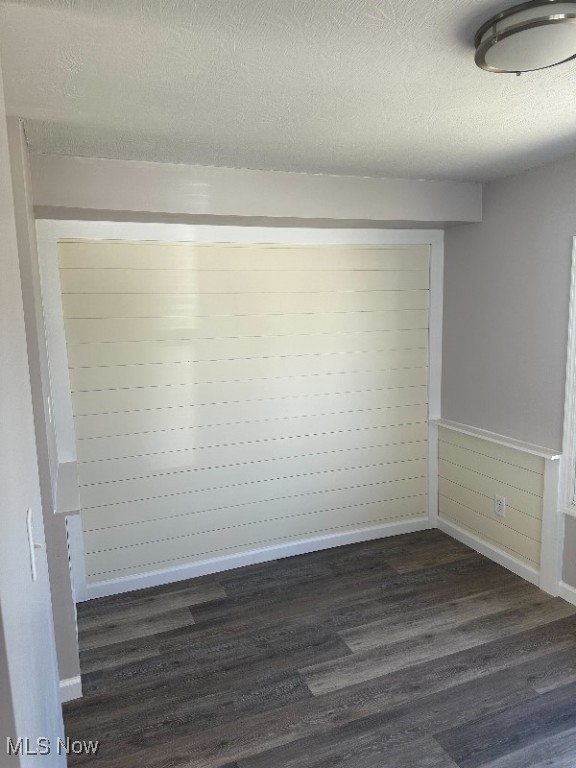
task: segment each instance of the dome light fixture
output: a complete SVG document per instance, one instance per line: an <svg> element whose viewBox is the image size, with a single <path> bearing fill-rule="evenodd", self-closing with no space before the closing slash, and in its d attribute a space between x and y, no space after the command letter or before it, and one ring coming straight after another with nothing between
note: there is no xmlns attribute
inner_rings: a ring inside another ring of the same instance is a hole
<svg viewBox="0 0 576 768"><path fill-rule="evenodd" d="M478 66L487 71L497 73L514 73L518 75L522 73L552 67L576 58L576 0L531 0L507 9L489 19L480 27L475 36L474 42L476 50L475 61Z"/></svg>

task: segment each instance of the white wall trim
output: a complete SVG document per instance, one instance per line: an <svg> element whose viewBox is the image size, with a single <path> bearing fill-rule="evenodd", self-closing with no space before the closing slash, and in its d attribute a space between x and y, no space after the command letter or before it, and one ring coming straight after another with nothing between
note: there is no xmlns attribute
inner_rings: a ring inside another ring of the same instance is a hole
<svg viewBox="0 0 576 768"><path fill-rule="evenodd" d="M561 578L562 564L562 553L561 516L558 509L560 470L560 461L546 460L544 468L544 482L542 516L540 582L540 588L552 595L557 596Z"/></svg>
<svg viewBox="0 0 576 768"><path fill-rule="evenodd" d="M68 702L77 699L82 698L82 687L81 678L79 675L74 677L60 680L60 695L61 703Z"/></svg>
<svg viewBox="0 0 576 768"><path fill-rule="evenodd" d="M432 421L440 418L441 412L442 347L443 319L444 254L444 238L442 232L442 241L431 247L430 262L430 297L429 320L429 410L428 445L428 506L429 518L433 526L436 526L438 515L438 428Z"/></svg>
<svg viewBox="0 0 576 768"><path fill-rule="evenodd" d="M572 507L560 507L560 514L563 515L571 517L576 517L576 508Z"/></svg>
<svg viewBox="0 0 576 768"><path fill-rule="evenodd" d="M556 559L558 576L558 595L576 605L576 589L562 580L565 544L566 516L576 517L576 325L576 237L573 238L571 265L571 276L569 308L568 334L563 431L563 455L560 463L558 489L558 501L556 517L557 539Z"/></svg>
<svg viewBox="0 0 576 768"><path fill-rule="evenodd" d="M40 222L36 222L37 236L37 245L41 283L42 303L45 317L46 339L49 361L54 431L56 436L56 450L58 464L71 464L76 462L76 453L73 416L64 325L58 261L57 245L61 235L42 227Z"/></svg>
<svg viewBox="0 0 576 768"><path fill-rule="evenodd" d="M561 598L574 605L576 605L576 587L571 586L563 581L560 581L558 591L558 593Z"/></svg>
<svg viewBox="0 0 576 768"><path fill-rule="evenodd" d="M428 514L432 527L437 527L439 511L439 438L437 425L429 421L428 430Z"/></svg>
<svg viewBox="0 0 576 768"><path fill-rule="evenodd" d="M279 243L291 245L315 244L404 245L430 245L430 314L429 411L432 416L440 416L441 380L442 315L444 232L440 230L331 229L305 228L216 226L166 223L143 223L91 221L39 220L36 222L39 255L42 271L42 287L47 319L47 340L52 366L52 384L54 392L54 414L59 460L63 462L76 462L76 451L64 327L58 270L57 243L64 239L147 240L168 242L243 243ZM95 585L86 585L81 523L80 517L68 519L68 531L74 592L78 602L101 595ZM438 493L437 429L433 426L429 434L429 516L426 527L434 527L437 517ZM136 586L109 587L112 582L105 582L103 595L142 587ZM172 580L201 575L196 567L187 576L177 575ZM153 578L170 580L167 571L159 571ZM216 561L219 569L240 566L225 565L220 558ZM320 538L318 548L323 549ZM139 583L131 578L129 583ZM155 584L164 583L158 579Z"/></svg>
<svg viewBox="0 0 576 768"><path fill-rule="evenodd" d="M556 461L563 455L557 451L518 440L472 426L463 424L440 418L432 418L431 420L437 427L441 427L482 439L517 450L538 456L551 461Z"/></svg>
<svg viewBox="0 0 576 768"><path fill-rule="evenodd" d="M167 242L244 243L281 243L290 245L315 244L390 245L422 245L443 246L444 232L439 229L416 229L412 230L371 228L362 229L332 228L219 226L167 223L51 220L39 219L36 223L38 235L45 243L56 243L62 239L145 240Z"/></svg>
<svg viewBox="0 0 576 768"><path fill-rule="evenodd" d="M55 513L68 515L79 512L80 506L78 475L76 462L58 462L56 478L57 484L56 504Z"/></svg>
<svg viewBox="0 0 576 768"><path fill-rule="evenodd" d="M227 556L215 558L162 570L100 582L88 583L82 601L160 585L220 572L245 566L346 545L430 529L433 527L426 516L410 520L319 537L296 541Z"/></svg>
<svg viewBox="0 0 576 768"><path fill-rule="evenodd" d="M473 549L514 573L529 582L537 586L540 586L540 576L539 571L493 545L458 526L441 518L438 521L438 528L448 535Z"/></svg>
<svg viewBox="0 0 576 768"><path fill-rule="evenodd" d="M72 587L74 598L77 603L86 599L86 573L82 523L80 514L66 516L66 531L70 564Z"/></svg>
<svg viewBox="0 0 576 768"><path fill-rule="evenodd" d="M560 504L563 509L572 509L576 511L575 497L576 481L576 339L576 237L573 237L569 312L567 358L565 386L565 397L563 435L563 454L560 481Z"/></svg>

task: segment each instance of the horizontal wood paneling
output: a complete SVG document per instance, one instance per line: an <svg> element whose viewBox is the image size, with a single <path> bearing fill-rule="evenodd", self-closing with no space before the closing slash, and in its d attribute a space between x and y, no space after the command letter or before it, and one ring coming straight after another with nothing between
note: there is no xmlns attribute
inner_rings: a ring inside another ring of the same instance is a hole
<svg viewBox="0 0 576 768"><path fill-rule="evenodd" d="M71 345L68 350L70 368L116 366L188 362L202 360L250 359L263 357L358 353L364 350L404 350L421 347L426 349L428 341L427 329L397 330L352 333L279 336L267 336L240 338L216 338L152 342L102 343Z"/></svg>
<svg viewBox="0 0 576 768"><path fill-rule="evenodd" d="M441 517L468 530L492 544L535 567L539 567L540 558L544 463L543 459L494 443L440 428L439 433L439 508ZM494 498L497 494L506 498L506 516L503 520L494 514Z"/></svg>
<svg viewBox="0 0 576 768"><path fill-rule="evenodd" d="M328 333L351 333L394 330L428 329L428 309L413 310L400 309L396 310L323 313L303 313L256 315L223 315L207 318L199 316L180 317L69 319L66 324L68 345L104 342L134 342L212 338L234 338L298 334L309 335Z"/></svg>
<svg viewBox="0 0 576 768"><path fill-rule="evenodd" d="M495 518L494 511L494 499L485 495L476 492L441 477L439 481L439 491L441 495L491 520ZM540 542L542 523L541 519L519 510L507 503L506 510L506 522L509 527L535 540ZM496 522L500 523L500 518Z"/></svg>
<svg viewBox="0 0 576 768"><path fill-rule="evenodd" d="M227 315L282 314L353 312L414 309L428 309L428 290L423 290L389 290L353 292L269 293L231 294L82 294L66 294L62 297L64 318L180 317L189 318L197 316Z"/></svg>
<svg viewBox="0 0 576 768"><path fill-rule="evenodd" d="M522 534L500 523L497 519L480 516L473 510L465 507L447 498L442 498L442 517L474 532L500 548L509 552L516 557L528 561L531 565L538 566L540 559L540 542Z"/></svg>
<svg viewBox="0 0 576 768"><path fill-rule="evenodd" d="M200 514L199 520L209 518L218 510L227 510L232 520L241 508L252 520L259 511L264 515L275 516L274 510L290 508L294 514L307 509L328 509L417 496L426 493L426 477L419 477L368 483L364 485L350 484L350 472L347 477L305 476L302 480L289 482L285 480L256 483L253 487L239 486L167 496L109 505L84 511L86 530L117 528L119 523L128 528L149 521L160 521L158 531L162 529L162 521L169 518ZM118 530L110 530L108 534L111 546L116 539ZM364 471L364 478L374 478L377 474Z"/></svg>
<svg viewBox="0 0 576 768"><path fill-rule="evenodd" d="M261 523L242 525L229 529L228 536L221 530L197 533L167 540L163 550L157 541L148 544L86 553L88 572L100 577L106 574L156 568L160 565L171 566L184 559L188 562L234 552L247 548L253 549L277 542L315 536L340 530L366 527L387 521L424 516L427 504L421 500L419 505L413 503L411 507L420 510L387 517L381 509L375 508L371 516L369 512L353 514L354 506L306 514L302 513L292 517L274 518Z"/></svg>
<svg viewBox="0 0 576 768"><path fill-rule="evenodd" d="M78 416L75 421L77 438L85 438L126 434L229 423L241 417L244 422L249 421L278 418L279 413L285 418L316 415L321 412L334 413L385 408L398 406L427 404L428 389L425 385L399 388L335 394L325 393L300 397L272 398L244 401L240 413L237 402L221 402L94 415Z"/></svg>
<svg viewBox="0 0 576 768"><path fill-rule="evenodd" d="M442 428L441 437L443 444L457 446L482 456L487 456L495 460L531 471L540 475L544 474L542 460L539 456L490 441L449 429Z"/></svg>
<svg viewBox="0 0 576 768"><path fill-rule="evenodd" d="M113 457L120 458L156 452L180 450L220 445L237 444L258 440L267 441L323 433L339 433L362 430L371 430L384 426L401 426L405 424L426 422L427 405L377 409L344 413L272 419L245 423L235 423L124 435L111 437L81 439L77 441L79 461L91 461Z"/></svg>
<svg viewBox="0 0 576 768"><path fill-rule="evenodd" d="M482 474L473 469L447 461L441 453L439 464L439 475L460 485L492 498L496 494L505 496L508 504L516 507L535 517L539 517L541 513L541 497L522 490L500 480ZM514 478L510 478L511 483Z"/></svg>
<svg viewBox="0 0 576 768"><path fill-rule="evenodd" d="M194 537L204 541L215 541L220 546L227 535L223 532L235 530L234 539L238 533L242 535L241 529L253 527L262 532L270 530L268 524L283 520L294 520L298 529L298 521L308 524L307 518L322 518L330 526L357 522L364 525L373 521L375 509L370 503L323 510L316 508L308 511L306 501L301 509L297 510L285 500L282 504L273 505L271 510L263 505L250 510L242 508L213 510L209 514L187 515L143 522L130 526L122 526L115 529L114 545L116 549L142 548L134 552L139 560L142 553L153 551L154 545L161 541L177 540ZM109 549L109 529L90 530L90 542L94 549L88 556L95 556ZM418 501L403 499L394 499L389 505L389 509L396 516L407 509L410 516L414 510L421 509L424 514L421 496ZM386 499L378 498L377 503L387 503ZM233 540L225 543L236 544L241 542ZM221 533L220 537L206 535Z"/></svg>
<svg viewBox="0 0 576 768"><path fill-rule="evenodd" d="M357 466L353 464L345 467L317 466L310 458L297 467L289 464L267 475L258 464L245 466L235 472L228 467L211 469L206 468L162 475L83 486L81 492L82 505L84 509L131 501L183 493L197 494L206 491L210 491L210 503L219 504L220 492L225 490L226 499L231 493L234 500L241 500L244 493L256 501L259 494L264 493L267 498L271 495L282 494L296 482L304 492L314 492L319 484L322 490L325 483L343 486L350 482L364 484L401 480L407 477L421 477L426 475L426 458L387 464L378 463ZM258 489L247 487L258 483Z"/></svg>
<svg viewBox="0 0 576 768"><path fill-rule="evenodd" d="M114 485L119 481L143 479L159 476L170 476L178 473L201 472L207 475L221 468L225 468L227 483L237 483L248 480L252 476L262 480L277 477L287 472L292 476L308 472L343 469L352 466L363 466L377 464L388 464L425 459L427 455L426 443L422 441L404 444L367 446L309 454L268 458L268 453L262 450L260 460L242 461L244 452L236 448L235 454L223 447L216 459L221 462L223 458L235 458L237 463L210 465L204 454L214 454L210 451L182 452L142 457L147 463L142 463L140 471L136 468L126 468L123 476L117 476L122 470L117 473L109 472L113 467L128 463L131 459L115 460L106 467L102 467L102 462L83 463L82 484L88 488L104 485ZM185 464L187 458L189 462L197 462Z"/></svg>
<svg viewBox="0 0 576 768"><path fill-rule="evenodd" d="M198 361L137 366L130 365L92 368L76 368L69 370L72 392L183 384L197 382L228 381L343 372L347 370L359 371L383 368L407 368L427 366L427 350L422 348L415 349L349 353L341 353L264 358Z"/></svg>
<svg viewBox="0 0 576 768"><path fill-rule="evenodd" d="M177 243L139 242L128 245L123 241L64 241L59 245L60 269L75 268L106 269L116 268L127 269L192 269L196 271L209 270L279 270L284 271L331 270L424 270L428 270L429 246L393 246L387 247L363 245L309 245L260 244L256 247L252 244L209 243Z"/></svg>
<svg viewBox="0 0 576 768"><path fill-rule="evenodd" d="M497 459L448 443L443 443L442 458L448 462L462 468L473 467L476 473L495 480L505 485L511 486L541 498L543 494L543 475L536 472L505 463Z"/></svg>
<svg viewBox="0 0 576 768"><path fill-rule="evenodd" d="M252 463L279 462L300 458L305 461L312 456L326 454L331 455L336 466L340 460L338 456L342 454L349 463L357 461L352 454L370 452L374 448L381 448L384 461L391 462L421 458L427 451L427 424L418 424L376 428L369 431L352 431L342 434L333 432L219 446L187 449L180 451L146 454L137 457L104 459L78 463L80 483L87 485L177 471L184 471L191 468L242 465Z"/></svg>
<svg viewBox="0 0 576 768"><path fill-rule="evenodd" d="M401 388L427 385L428 367L419 368L333 373L266 378L257 380L214 382L196 382L185 385L172 385L126 389L93 391L76 393L72 396L75 415L86 415L210 403L250 401L272 397L282 399L294 396L303 397L321 394L332 394Z"/></svg>
<svg viewBox="0 0 576 768"><path fill-rule="evenodd" d="M277 246L104 242L67 242L60 244L61 282L75 420L88 579L100 580L295 539L426 515L427 466L429 265L427 247Z"/></svg>
<svg viewBox="0 0 576 768"><path fill-rule="evenodd" d="M428 271L418 270L379 271L375 270L354 271L350 270L282 271L259 270L250 272L235 270L226 271L158 270L134 270L117 268L92 270L80 269L62 269L61 286L64 295L75 294L185 294L190 293L207 294L306 293L385 291L402 291L428 289Z"/></svg>

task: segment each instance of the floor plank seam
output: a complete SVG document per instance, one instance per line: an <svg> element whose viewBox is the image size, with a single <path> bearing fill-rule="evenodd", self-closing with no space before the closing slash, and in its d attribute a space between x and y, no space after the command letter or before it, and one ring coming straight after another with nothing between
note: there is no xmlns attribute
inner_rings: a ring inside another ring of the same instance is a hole
<svg viewBox="0 0 576 768"><path fill-rule="evenodd" d="M66 732L72 739L102 738L98 759L71 757L70 766L96 763L101 768L373 768L572 768L576 763L576 608L549 596L439 531L425 531L253 565L213 577L204 577L81 604L78 613L85 698L65 705Z"/></svg>

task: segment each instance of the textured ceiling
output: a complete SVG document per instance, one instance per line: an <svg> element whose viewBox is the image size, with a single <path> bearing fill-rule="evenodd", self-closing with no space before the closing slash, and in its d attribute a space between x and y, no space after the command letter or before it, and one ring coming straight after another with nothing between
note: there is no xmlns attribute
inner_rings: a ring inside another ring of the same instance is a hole
<svg viewBox="0 0 576 768"><path fill-rule="evenodd" d="M576 62L520 77L485 73L474 66L472 40L475 29L488 15L514 3L489 0L24 0L0 4L0 39L8 112L25 118L28 138L33 152L280 170L416 178L484 180L512 173L576 150Z"/></svg>

